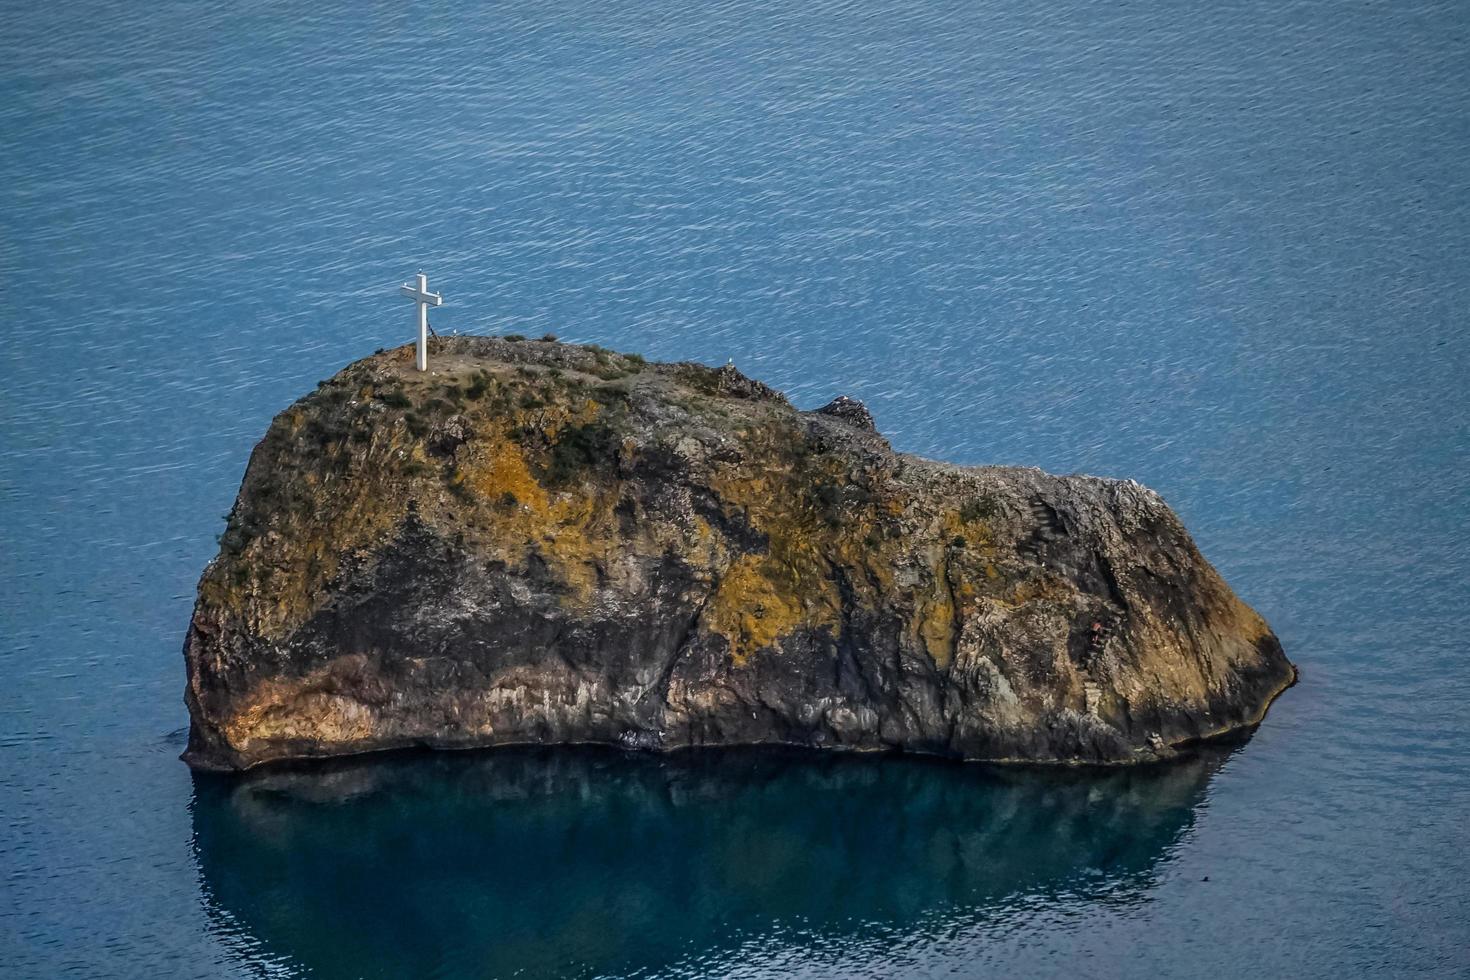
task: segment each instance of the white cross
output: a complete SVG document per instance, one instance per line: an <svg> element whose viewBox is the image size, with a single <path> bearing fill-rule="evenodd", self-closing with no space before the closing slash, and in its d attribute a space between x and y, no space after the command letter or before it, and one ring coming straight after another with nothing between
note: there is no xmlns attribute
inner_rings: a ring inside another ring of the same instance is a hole
<svg viewBox="0 0 1470 980"><path fill-rule="evenodd" d="M442 295L428 292L426 274L418 273L416 283L404 284L401 288L401 294L415 301L417 308L418 329L416 367L420 371L427 371L428 307L442 305Z"/></svg>

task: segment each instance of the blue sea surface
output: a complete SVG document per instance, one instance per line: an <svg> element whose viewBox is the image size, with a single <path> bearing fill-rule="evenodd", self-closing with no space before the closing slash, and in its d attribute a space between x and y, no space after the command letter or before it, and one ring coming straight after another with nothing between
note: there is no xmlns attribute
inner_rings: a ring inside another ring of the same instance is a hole
<svg viewBox="0 0 1470 980"><path fill-rule="evenodd" d="M1463 0L1053 0L722 2L0 2L0 977L1467 977L1470 973L1470 9ZM1135 478L1162 492L1233 587L1270 621L1303 674L1251 739L1172 766L1124 772L1005 770L895 758L837 759L742 751L661 757L572 750L388 757L229 781L192 776L183 764L182 643L198 575L213 553L250 451L275 413L354 358L412 339L413 312L395 289L421 267L447 299L433 319L440 332L555 334L663 359L729 360L810 408L842 393L865 400L896 448L943 459Z"/></svg>

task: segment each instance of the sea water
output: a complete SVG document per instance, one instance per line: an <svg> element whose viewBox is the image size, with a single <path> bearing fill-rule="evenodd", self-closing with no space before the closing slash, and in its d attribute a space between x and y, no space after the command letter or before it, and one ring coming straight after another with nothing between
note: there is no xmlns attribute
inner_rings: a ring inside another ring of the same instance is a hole
<svg viewBox="0 0 1470 980"><path fill-rule="evenodd" d="M1470 521L1470 112L1470 10L1462 1L778 2L103 3L0 3L0 975L11 977L347 977L1462 976L1470 974ZM439 332L555 334L663 359L729 360L811 408L841 393L864 399L897 449L967 463L1006 463L1137 479L1161 491L1232 586L1273 624L1303 675L1253 738L1173 766L1122 772L1002 770L902 759L832 759L745 752L664 757L555 751L378 759L239 780L195 779L183 765L182 643L198 574L211 556L251 448L275 413L352 359L412 339L413 312L396 287L422 268L447 302L431 316Z"/></svg>

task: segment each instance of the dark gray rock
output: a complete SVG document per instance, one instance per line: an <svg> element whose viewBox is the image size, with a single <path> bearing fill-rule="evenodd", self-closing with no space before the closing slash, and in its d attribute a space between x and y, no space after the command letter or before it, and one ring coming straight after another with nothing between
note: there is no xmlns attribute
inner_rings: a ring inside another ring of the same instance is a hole
<svg viewBox="0 0 1470 980"><path fill-rule="evenodd" d="M239 769L274 760L415 746L468 747L518 743L595 742L648 750L713 744L772 743L860 750L896 749L994 761L1117 763L1170 757L1184 743L1254 726L1295 673L1265 622L1232 594L1158 495L1133 482L1049 475L1033 469L953 466L894 453L851 399L808 413L732 368L654 364L606 350L549 342L460 337L435 341L429 374L414 372L408 347L360 360L277 417L253 455L217 557L205 571L185 649L192 728L185 758L199 768Z"/></svg>
<svg viewBox="0 0 1470 980"><path fill-rule="evenodd" d="M844 395L836 398L818 410L819 414L834 417L858 428L876 432L876 425L872 415L863 402Z"/></svg>

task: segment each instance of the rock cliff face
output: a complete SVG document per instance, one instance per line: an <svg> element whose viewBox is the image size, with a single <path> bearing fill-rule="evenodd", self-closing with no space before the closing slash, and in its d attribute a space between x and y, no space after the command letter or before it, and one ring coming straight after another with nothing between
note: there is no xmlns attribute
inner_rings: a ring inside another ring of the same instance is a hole
<svg viewBox="0 0 1470 980"><path fill-rule="evenodd" d="M278 416L252 456L217 557L205 570L185 647L191 732L185 760L198 768L243 769L266 761L418 746L454 748L536 742L600 742L650 749L748 743L905 750L995 761L1130 762L1169 756L1177 745L1254 725L1295 674L1268 626L1229 590L1158 495L1133 482L1048 475L1033 469L951 466L893 452L860 402L843 398L809 413L732 368L647 363L638 357L547 341L460 337L437 342L427 375L414 371L409 347L380 353L353 364Z"/></svg>

